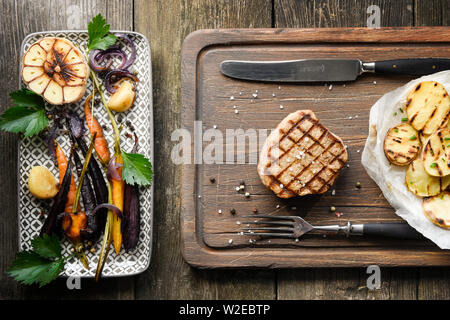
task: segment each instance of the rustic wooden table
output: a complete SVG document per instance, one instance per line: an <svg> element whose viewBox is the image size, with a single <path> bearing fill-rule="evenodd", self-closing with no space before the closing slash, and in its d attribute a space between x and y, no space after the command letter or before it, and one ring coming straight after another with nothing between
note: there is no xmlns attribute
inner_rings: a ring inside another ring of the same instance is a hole
<svg viewBox="0 0 450 320"><path fill-rule="evenodd" d="M317 0L313 1L289 0L57 0L50 1L20 0L1 0L0 26L1 76L0 109L4 110L10 103L8 93L18 88L18 60L21 41L28 34L35 31L65 29L85 29L89 20L100 11L114 29L136 30L147 36L151 43L153 63L155 156L156 185L155 190L154 246L150 268L139 276L128 278L105 279L98 285L89 280L82 281L82 290L68 290L62 278L42 289L19 286L5 274L17 251L17 146L17 135L1 133L0 158L1 168L0 205L3 209L0 216L0 299L76 298L89 299L450 299L450 268L383 268L381 274L381 290L371 291L366 288L366 269L240 270L199 270L189 267L181 257L179 233L180 191L180 170L170 160L171 143L169 138L172 131L180 126L180 51L183 40L190 32L205 28L314 27L367 27L367 7L377 4L381 10L381 26L415 26L448 25L450 21L446 14L450 4L450 0Z"/></svg>

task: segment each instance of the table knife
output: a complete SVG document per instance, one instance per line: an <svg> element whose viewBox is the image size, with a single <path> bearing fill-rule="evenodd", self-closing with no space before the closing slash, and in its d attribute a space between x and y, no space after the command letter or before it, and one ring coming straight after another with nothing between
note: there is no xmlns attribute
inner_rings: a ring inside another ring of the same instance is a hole
<svg viewBox="0 0 450 320"><path fill-rule="evenodd" d="M401 59L370 62L366 62L356 59L311 59L280 61L250 61L228 60L223 61L220 65L221 72L228 77L245 80L269 82L327 82L354 81L360 75L367 72L381 74L396 74L420 76L450 69L450 59L440 58L415 58L413 59Z"/></svg>

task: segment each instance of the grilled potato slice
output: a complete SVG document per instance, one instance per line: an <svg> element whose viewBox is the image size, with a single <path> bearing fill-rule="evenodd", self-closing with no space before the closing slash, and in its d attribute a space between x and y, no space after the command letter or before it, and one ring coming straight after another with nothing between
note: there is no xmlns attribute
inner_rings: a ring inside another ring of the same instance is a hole
<svg viewBox="0 0 450 320"><path fill-rule="evenodd" d="M446 128L437 131L436 133L432 134L425 145L423 149L422 155L425 169L427 173L433 176L443 177L449 175L450 175L450 128Z"/></svg>
<svg viewBox="0 0 450 320"><path fill-rule="evenodd" d="M426 81L418 84L407 96L406 109L407 116L410 123L416 130L421 131L425 134L431 134L440 128L444 127L447 125L450 115L450 98L442 84L432 81Z"/></svg>
<svg viewBox="0 0 450 320"><path fill-rule="evenodd" d="M450 192L445 192L441 194L433 197L427 197L422 200L422 204L425 214L429 220L438 226L446 229L450 229Z"/></svg>
<svg viewBox="0 0 450 320"><path fill-rule="evenodd" d="M433 176L431 176L425 171L422 159L419 157L410 164L406 173L405 182L407 187L410 191L418 196L423 197L428 197L437 195L444 191L450 184L450 176L442 178Z"/></svg>
<svg viewBox="0 0 450 320"><path fill-rule="evenodd" d="M390 129L387 134L385 138L384 145L384 151L387 158L390 162L397 165L402 166L406 165L412 162L418 155L420 151L421 145L418 132L410 125L405 122Z"/></svg>
<svg viewBox="0 0 450 320"><path fill-rule="evenodd" d="M431 135L425 134L424 135L421 131L419 134L419 137L422 145L424 146L427 142L430 136Z"/></svg>

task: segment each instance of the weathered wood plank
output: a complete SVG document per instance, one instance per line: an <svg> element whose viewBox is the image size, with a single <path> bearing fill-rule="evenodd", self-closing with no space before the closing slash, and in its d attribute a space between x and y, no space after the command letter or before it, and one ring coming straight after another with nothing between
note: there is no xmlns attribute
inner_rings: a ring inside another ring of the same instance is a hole
<svg viewBox="0 0 450 320"><path fill-rule="evenodd" d="M183 260L180 254L179 236L180 188L179 168L173 164L170 156L173 144L168 140L173 130L180 127L180 51L183 40L190 32L203 28L260 27L271 27L271 0L247 1L216 1L212 0L198 1L171 1L157 0L153 1L137 0L135 4L135 30L146 34L151 43L153 64L155 143L155 150L159 150L155 156L155 230L153 255L150 269L137 278L136 298L165 299L195 299L204 298L243 299L258 298L271 299L275 297L273 272L228 271L224 272L197 270L190 268Z"/></svg>
<svg viewBox="0 0 450 320"><path fill-rule="evenodd" d="M90 1L82 0L22 1L7 0L2 2L2 6L0 24L2 32L0 39L1 55L3 59L1 66L1 74L6 75L0 79L2 90L0 94L0 110L3 111L10 103L8 92L18 89L19 85L19 70L20 46L23 39L27 34L38 31L70 29L87 29L87 23L97 14L101 12L113 29L133 30L133 0L117 0L113 1L103 0ZM11 191L17 184L17 136L1 132L0 156L1 168L3 182L0 191L2 195L0 202L3 212L0 218L0 250L1 254L0 259L0 299L25 297L30 298L71 298L78 295L83 298L102 299L133 298L134 294L134 278L124 278L116 280L106 280L103 284L95 285L89 290L82 290L82 294L67 290L64 279L59 280L42 291L34 287L26 288L19 286L4 273L13 260L17 246L17 193ZM89 286L89 280L82 281L82 286Z"/></svg>
<svg viewBox="0 0 450 320"><path fill-rule="evenodd" d="M374 5L378 6L381 10L380 22L382 27L391 26L413 26L413 0L402 0L398 1L380 0L366 0L362 1L358 0L338 0L334 1L322 0L307 1L285 0L274 0L274 7L275 27L307 28L330 27L366 27L368 15L367 10L369 6Z"/></svg>
<svg viewBox="0 0 450 320"><path fill-rule="evenodd" d="M414 0L414 26L435 26L448 25L449 21L448 17L447 10L449 6L449 1L445 0Z"/></svg>

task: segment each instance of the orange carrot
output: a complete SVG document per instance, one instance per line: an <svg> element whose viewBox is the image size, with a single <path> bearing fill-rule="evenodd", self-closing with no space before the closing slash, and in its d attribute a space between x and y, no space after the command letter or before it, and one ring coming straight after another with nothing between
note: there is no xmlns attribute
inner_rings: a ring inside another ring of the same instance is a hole
<svg viewBox="0 0 450 320"><path fill-rule="evenodd" d="M86 100L84 105L84 109L86 121L90 132L92 137L96 132L96 137L94 141L94 146L97 154L103 164L108 164L110 159L110 153L107 141L106 141L102 128L96 118L92 114L90 107L90 102L93 97L92 93Z"/></svg>
<svg viewBox="0 0 450 320"><path fill-rule="evenodd" d="M62 149L59 144L55 142L56 144L56 155L59 172L59 181L60 185L61 185L63 177L64 177L68 164L68 162L63 150ZM69 191L67 195L67 200L65 208L65 212L67 213L71 213L73 208L74 198L75 200L76 188L75 181L73 176L72 174L71 181Z"/></svg>
<svg viewBox="0 0 450 320"><path fill-rule="evenodd" d="M112 192L112 203L117 207L123 212L124 198L124 192L125 184L122 179L118 180L111 178ZM114 248L117 254L120 252L122 244L121 219L115 212L114 214L112 235ZM116 155L116 164L122 164L123 162L121 155ZM116 169L118 174L122 178L122 167Z"/></svg>

